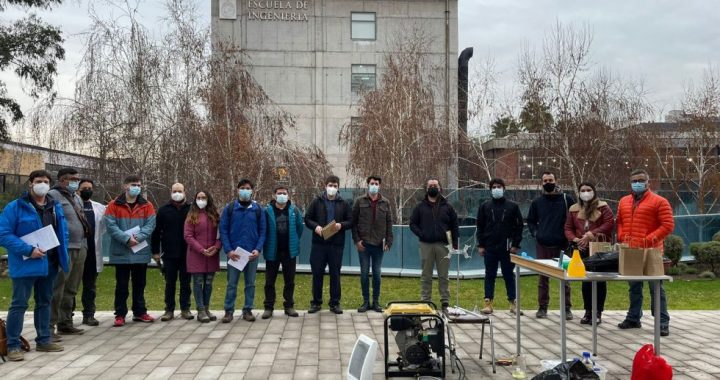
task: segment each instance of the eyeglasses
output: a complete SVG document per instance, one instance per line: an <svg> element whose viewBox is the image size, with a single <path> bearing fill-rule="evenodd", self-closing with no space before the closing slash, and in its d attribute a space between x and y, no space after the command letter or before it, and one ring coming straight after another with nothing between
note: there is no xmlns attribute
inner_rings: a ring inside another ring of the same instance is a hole
<svg viewBox="0 0 720 380"><path fill-rule="evenodd" d="M631 183L644 183L648 181L645 179L637 179L635 180L631 180Z"/></svg>

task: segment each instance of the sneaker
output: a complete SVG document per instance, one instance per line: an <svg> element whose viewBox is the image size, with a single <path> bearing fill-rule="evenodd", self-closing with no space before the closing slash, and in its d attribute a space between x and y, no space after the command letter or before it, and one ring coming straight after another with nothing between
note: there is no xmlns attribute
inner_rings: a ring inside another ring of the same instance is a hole
<svg viewBox="0 0 720 380"><path fill-rule="evenodd" d="M308 313L312 314L317 312L321 310L321 306L316 304L311 304L310 308L308 309Z"/></svg>
<svg viewBox="0 0 720 380"><path fill-rule="evenodd" d="M223 322L221 323L229 323L234 319L233 314L234 313L230 311L226 311L224 316L221 321Z"/></svg>
<svg viewBox="0 0 720 380"><path fill-rule="evenodd" d="M151 323L155 321L155 319L148 314L146 313L140 316L133 316L133 318L132 320L136 322Z"/></svg>
<svg viewBox="0 0 720 380"><path fill-rule="evenodd" d="M14 350L8 351L7 356L7 358L11 361L23 361L24 359L24 355L23 351L18 349L19 350Z"/></svg>
<svg viewBox="0 0 720 380"><path fill-rule="evenodd" d="M90 326L97 326L99 325L99 321L93 316L85 316L87 317L83 317L82 324L84 324Z"/></svg>
<svg viewBox="0 0 720 380"><path fill-rule="evenodd" d="M201 323L208 323L210 322L210 318L209 317L204 309L199 309L197 315L197 321Z"/></svg>
<svg viewBox="0 0 720 380"><path fill-rule="evenodd" d="M84 331L83 329L79 329L72 326L66 327L60 327L58 326L57 330L60 335L81 335L85 332Z"/></svg>
<svg viewBox="0 0 720 380"><path fill-rule="evenodd" d="M540 306L537 312L536 313L536 318L541 319L543 319L547 317L547 306Z"/></svg>
<svg viewBox="0 0 720 380"><path fill-rule="evenodd" d="M381 306L376 302L375 304L374 302L370 309L371 310L376 311L374 312L382 313L383 310Z"/></svg>
<svg viewBox="0 0 720 380"><path fill-rule="evenodd" d="M261 317L263 319L268 319L272 317L273 315L273 309L268 309L266 308L263 313Z"/></svg>
<svg viewBox="0 0 720 380"><path fill-rule="evenodd" d="M36 351L41 352L59 352L64 350L63 346L57 343L49 343L47 344L42 344L44 345L38 344L36 347Z"/></svg>
<svg viewBox="0 0 720 380"><path fill-rule="evenodd" d="M254 322L256 319L252 312L250 311L243 311L242 315L242 319L249 322Z"/></svg>
<svg viewBox="0 0 720 380"><path fill-rule="evenodd" d="M190 310L182 310L181 313L181 318L185 319L186 320L193 320L195 317L191 312Z"/></svg>
<svg viewBox="0 0 720 380"><path fill-rule="evenodd" d="M565 317L566 320L572 320L574 317L573 313L571 312L570 308L566 308Z"/></svg>
<svg viewBox="0 0 720 380"><path fill-rule="evenodd" d="M642 326L641 322L637 322L631 321L626 319L617 326L621 329L624 329L641 328Z"/></svg>
<svg viewBox="0 0 720 380"><path fill-rule="evenodd" d="M340 305L334 305L336 306L331 306L330 309L331 312L337 314L343 314L343 311Z"/></svg>
<svg viewBox="0 0 720 380"><path fill-rule="evenodd" d="M286 315L290 317L298 317L299 315L299 314L294 308L290 307L291 308L285 308L284 312L285 314Z"/></svg>
<svg viewBox="0 0 720 380"><path fill-rule="evenodd" d="M660 335L663 337L669 336L670 334L669 330L669 326L661 326L660 331Z"/></svg>
<svg viewBox="0 0 720 380"><path fill-rule="evenodd" d="M366 313L369 308L369 307L368 303L364 303L356 310L360 313Z"/></svg>
<svg viewBox="0 0 720 380"><path fill-rule="evenodd" d="M484 308L480 311L484 314L488 315L493 313L493 300L491 299L485 298L484 301Z"/></svg>
<svg viewBox="0 0 720 380"><path fill-rule="evenodd" d="M116 316L114 322L113 326L116 327L121 327L125 325L125 317L121 316Z"/></svg>
<svg viewBox="0 0 720 380"><path fill-rule="evenodd" d="M205 312L208 317L210 321L215 321L217 320L217 316L216 316L210 312L210 311L206 306Z"/></svg>
<svg viewBox="0 0 720 380"><path fill-rule="evenodd" d="M166 322L174 319L174 312L172 311L167 311L161 316L160 320L163 322Z"/></svg>
<svg viewBox="0 0 720 380"><path fill-rule="evenodd" d="M58 333L52 332L51 335L51 340L54 342L62 342L63 340L62 336L57 334Z"/></svg>
<svg viewBox="0 0 720 380"><path fill-rule="evenodd" d="M516 300L511 300L513 301L509 301L509 310L510 314L514 315L516 314L516 310L519 310L518 306L517 308ZM521 311L520 309L519 313L522 317L524 314L522 310Z"/></svg>

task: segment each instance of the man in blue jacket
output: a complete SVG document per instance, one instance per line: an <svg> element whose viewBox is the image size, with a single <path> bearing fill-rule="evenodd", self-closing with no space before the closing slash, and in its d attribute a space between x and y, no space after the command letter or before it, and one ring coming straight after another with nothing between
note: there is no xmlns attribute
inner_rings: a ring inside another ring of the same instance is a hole
<svg viewBox="0 0 720 380"><path fill-rule="evenodd" d="M302 212L289 200L289 189L284 186L278 186L275 190L274 199L266 206L267 220L267 235L263 252L266 263L266 279L264 289L265 295L263 319L272 318L276 297L275 283L281 264L283 273L284 282L283 297L284 301L283 305L285 314L291 317L300 316L294 308L294 283L296 271L296 259L299 253L299 244L303 229Z"/></svg>
<svg viewBox="0 0 720 380"><path fill-rule="evenodd" d="M60 267L66 274L69 269L69 256L67 251L68 233L62 206L48 195L51 174L44 170L36 170L29 174L29 190L19 198L9 203L0 215L0 245L7 249L10 276L12 280L12 298L7 317L7 334L8 358L12 361L20 361L24 359L20 340L25 312L28 307L28 301L33 290L35 303L34 322L37 335L36 340L37 345L36 350L42 352L55 352L62 351L64 347L51 341L50 319L53 284ZM21 237L47 226L52 226L57 236L60 245L44 252L40 247L34 247L24 242Z"/></svg>
<svg viewBox="0 0 720 380"><path fill-rule="evenodd" d="M249 261L242 271L244 275L244 284L245 302L242 312L242 319L251 322L256 321L252 311L255 293L255 280L259 254L262 250L266 236L266 219L265 212L259 204L252 200L254 185L249 179L241 179L237 186L238 198L226 206L222 213L219 229L221 241L228 260L238 260L241 256L234 251L239 247L250 253ZM237 294L237 288L241 271L228 264L227 269L228 280L224 307L225 314L221 322L226 323L232 322Z"/></svg>

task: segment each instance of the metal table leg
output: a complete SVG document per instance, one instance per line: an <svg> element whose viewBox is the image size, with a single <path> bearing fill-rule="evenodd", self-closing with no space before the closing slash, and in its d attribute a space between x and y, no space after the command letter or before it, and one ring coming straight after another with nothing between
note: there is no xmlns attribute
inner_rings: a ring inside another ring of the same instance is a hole
<svg viewBox="0 0 720 380"><path fill-rule="evenodd" d="M561 351L561 361L563 364L566 360L566 306L565 308L566 303L564 290L565 286L565 280L560 280L560 317Z"/></svg>
<svg viewBox="0 0 720 380"><path fill-rule="evenodd" d="M593 356L597 356L597 317L596 319L597 313L597 282L592 280L592 313L591 317L592 323L592 350Z"/></svg>
<svg viewBox="0 0 720 380"><path fill-rule="evenodd" d="M654 293L654 345L656 355L660 356L660 325L661 321L660 310L660 289L661 281L653 281Z"/></svg>
<svg viewBox="0 0 720 380"><path fill-rule="evenodd" d="M490 324L490 329L491 349L491 357L493 370L493 374L497 373L496 372L496 358L495 354L494 335L494 330L493 323L491 318L489 318Z"/></svg>
<svg viewBox="0 0 720 380"><path fill-rule="evenodd" d="M516 265L515 268L515 273L516 285L515 283L516 291L516 333L516 342L517 348L516 346L517 356L521 355L521 324L520 311L519 313L520 307L520 266ZM495 364L493 361L493 367Z"/></svg>

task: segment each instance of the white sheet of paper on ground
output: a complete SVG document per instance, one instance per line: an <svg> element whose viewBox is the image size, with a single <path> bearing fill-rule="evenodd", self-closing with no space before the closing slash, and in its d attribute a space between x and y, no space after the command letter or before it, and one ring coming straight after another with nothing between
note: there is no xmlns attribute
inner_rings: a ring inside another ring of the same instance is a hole
<svg viewBox="0 0 720 380"><path fill-rule="evenodd" d="M237 247L234 252L240 256L238 260L232 260L228 259L227 264L241 271L242 271L249 261L249 256L252 254L240 247Z"/></svg>
<svg viewBox="0 0 720 380"><path fill-rule="evenodd" d="M49 250L59 246L59 242L57 238L56 234L52 225L49 225L23 236L19 238L29 245L39 248L46 252ZM26 260L31 258L27 256L23 256L23 259Z"/></svg>
<svg viewBox="0 0 720 380"><path fill-rule="evenodd" d="M130 247L134 254L145 248L149 246L148 245L147 240L144 241L139 243L134 246ZM140 233L140 226L136 226L132 228L125 231L123 232L126 234L131 237Z"/></svg>

